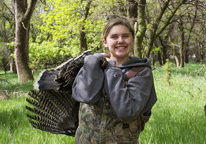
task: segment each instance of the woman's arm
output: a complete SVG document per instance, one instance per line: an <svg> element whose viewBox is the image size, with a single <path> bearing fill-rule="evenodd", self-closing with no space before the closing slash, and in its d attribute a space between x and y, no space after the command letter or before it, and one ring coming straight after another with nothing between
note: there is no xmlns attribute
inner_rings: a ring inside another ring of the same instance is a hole
<svg viewBox="0 0 206 144"><path fill-rule="evenodd" d="M103 85L104 75L104 73L101 67L100 66L100 61L103 57L103 55L98 53L97 53L93 55L86 56L84 60L84 65L80 70L74 81L72 89L72 97L76 100L80 102L88 103L89 104L93 104L98 101L100 97L100 93L99 92L101 89Z"/></svg>
<svg viewBox="0 0 206 144"><path fill-rule="evenodd" d="M153 77L151 69L147 67L145 68L134 77L128 80L128 84L125 86L123 78L121 69L120 69L116 67L111 67L105 70L105 84L104 86L110 100L112 108L116 114L120 119L121 120L125 122L127 121L131 121L138 117L140 115L151 110L152 107L156 101L156 95L153 82Z"/></svg>

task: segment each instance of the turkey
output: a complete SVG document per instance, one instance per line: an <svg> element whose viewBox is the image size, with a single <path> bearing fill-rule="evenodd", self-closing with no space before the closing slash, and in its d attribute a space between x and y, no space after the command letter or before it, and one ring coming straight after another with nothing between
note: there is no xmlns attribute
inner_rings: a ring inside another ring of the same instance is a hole
<svg viewBox="0 0 206 144"><path fill-rule="evenodd" d="M26 106L26 109L30 112L26 114L28 118L33 127L40 130L49 132L55 134L64 134L70 136L74 136L78 125L78 117L79 105L80 103L76 101L71 97L72 93L72 85L76 76L84 63L84 58L88 55L92 55L92 52L90 51L86 51L78 57L70 59L59 66L56 69L46 70L41 73L38 79L34 84L34 88L37 90L32 90L28 93L29 97L25 100L32 106ZM104 57L100 62L100 64L103 69L107 67L107 62Z"/></svg>

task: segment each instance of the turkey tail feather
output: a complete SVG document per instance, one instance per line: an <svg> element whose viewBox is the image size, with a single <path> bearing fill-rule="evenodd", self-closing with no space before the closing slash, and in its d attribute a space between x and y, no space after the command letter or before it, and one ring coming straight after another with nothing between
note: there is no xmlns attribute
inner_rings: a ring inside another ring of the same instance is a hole
<svg viewBox="0 0 206 144"><path fill-rule="evenodd" d="M43 90L37 91L31 90L29 93L30 98L25 99L27 102L34 106L33 108L26 106L26 109L37 115L33 115L27 114L27 117L31 118L30 119L30 124L31 122L32 126L38 129L53 133L65 134L67 135L74 136L74 132L77 128L78 124L78 118L79 102L77 102L71 98L71 92L69 91L64 91L62 92L54 90L41 91Z"/></svg>

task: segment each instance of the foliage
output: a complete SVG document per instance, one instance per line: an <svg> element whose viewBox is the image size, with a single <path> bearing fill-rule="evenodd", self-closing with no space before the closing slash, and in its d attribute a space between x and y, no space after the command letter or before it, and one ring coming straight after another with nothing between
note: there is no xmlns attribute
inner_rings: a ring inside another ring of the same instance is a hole
<svg viewBox="0 0 206 144"><path fill-rule="evenodd" d="M70 1L60 0L55 1L51 0L48 0L46 5L42 8L41 6L38 7L36 13L34 13L34 17L32 18L31 25L34 26L35 32L37 31L36 26L41 32L36 35L32 33L32 37L30 38L29 51L30 63L30 67L35 70L42 68L42 65L47 68L50 65L55 66L54 63L57 65L62 62L69 57L74 57L80 54L80 34L81 26L83 25L85 29L88 47L90 49L94 52L105 52L102 42L102 33L104 25L110 17L106 15L114 14L113 15L119 11L114 9L119 9L119 3L116 3L116 0L112 1L93 1L90 8L88 17L85 21L84 15L84 11L87 1L74 0ZM105 9L108 11L105 14ZM38 18L38 14L39 16L41 19ZM36 22L37 26L34 24ZM110 11L114 11L113 13Z"/></svg>
<svg viewBox="0 0 206 144"><path fill-rule="evenodd" d="M12 1L5 0L1 0L0 3L0 42L10 42L14 40L14 18L13 20L14 12L12 2Z"/></svg>
<svg viewBox="0 0 206 144"><path fill-rule="evenodd" d="M84 26L88 45L88 48L94 51L103 52L107 51L102 44L102 31L106 22L112 18L119 17L128 19L128 0L114 0L110 1L104 0L96 0L92 2L87 19L84 19L86 6L88 1L76 0L47 0L42 4L43 1L38 1L30 23L30 49L37 48L50 49L51 55L55 56L45 57L48 55L46 50L37 50L39 51L30 50L31 61L30 66L34 69L38 69L53 59L59 59L60 57L75 56L80 53L80 32L81 26ZM149 45L151 46L151 51L156 55L153 59L157 58L157 52L160 51L167 59L171 55L172 47L172 43L176 45L180 43L180 31L178 28L178 24L180 19L184 21L185 41L185 48L188 52L187 56L195 54L196 62L204 62L206 51L204 44L205 42L205 19L203 18L205 14L205 2L202 0L196 1L192 0L182 4L175 13L170 21L168 21L173 11L181 1L175 0L160 1L150 0L146 0L146 13L145 17L147 30L143 39L141 52L145 54L147 53ZM0 42L10 43L10 42L14 41L14 10L13 1L2 0L0 4L1 13L0 11ZM161 42L157 39L150 45L151 36L162 38ZM164 6L168 1L169 3L160 19L158 19ZM167 48L165 53L163 53L163 47L166 46ZM137 23L137 27L140 28L140 23ZM54 52L53 45L57 48ZM56 52L58 48L61 53ZM36 55L41 55L41 57L37 57ZM157 25L157 30L154 29ZM65 51L61 50L65 48Z"/></svg>
<svg viewBox="0 0 206 144"><path fill-rule="evenodd" d="M46 66L47 68L47 64L49 66L53 64L56 65L66 60L63 58L67 58L72 54L71 49L66 46L60 46L59 43L55 42L50 42L44 41L40 44L38 43L34 43L30 42L30 51L29 55L30 59L30 66L33 70L37 70L42 68L42 66Z"/></svg>
<svg viewBox="0 0 206 144"><path fill-rule="evenodd" d="M97 17L92 16L92 15L98 7L94 4L91 6L94 6L90 8L90 12L89 19L88 19L84 21L84 9L86 5L87 1L73 0L72 1L58 0L54 2L53 0L49 0L48 2L47 0L47 8L45 13L46 14L41 16L43 20L43 25L40 26L41 31L45 33L46 34L48 33L53 36L49 38L50 41L57 41L64 44L68 46L70 50L76 53L80 52L80 29L82 25L84 25L87 35L86 35L90 50L91 49L93 49L99 46L100 36L101 38L102 27L104 24L104 19Z"/></svg>

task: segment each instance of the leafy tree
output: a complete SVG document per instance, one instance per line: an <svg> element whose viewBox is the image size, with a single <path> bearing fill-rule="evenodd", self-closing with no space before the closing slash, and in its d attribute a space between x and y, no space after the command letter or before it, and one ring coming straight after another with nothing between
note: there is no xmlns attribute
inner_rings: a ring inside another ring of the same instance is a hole
<svg viewBox="0 0 206 144"><path fill-rule="evenodd" d="M1 49L2 59L4 62L2 60L2 64L6 61L7 62L10 64L10 70L10 71L15 72L16 72L15 69L14 58L9 56L12 52L13 54L14 48L9 46L9 49L6 45L6 43L12 43L14 40L14 14L13 5L12 1L10 1L2 0L4 1L0 1L0 37ZM8 70L8 67L5 69L5 66L3 70ZM5 65L7 65L9 66L8 64Z"/></svg>
<svg viewBox="0 0 206 144"><path fill-rule="evenodd" d="M171 22L175 14L180 7L182 5L187 1L185 0L178 1L175 5L170 5L170 1L172 4L172 1L170 0L165 0L167 1L162 1L163 4L160 4L158 8L157 6L159 12L157 13L156 11L157 16L153 16L155 17L153 21L150 21L150 26L148 28L149 37L148 42L146 49L146 57L149 57L151 51L153 47L154 42L156 39L165 29ZM162 21L164 16L166 21ZM150 14L152 12L151 10Z"/></svg>
<svg viewBox="0 0 206 144"><path fill-rule="evenodd" d="M58 59L65 57L75 56L84 50L89 49L101 52L106 51L102 44L102 31L105 24L110 19L118 17L124 18L130 20L131 24L135 26L136 34L136 39L134 51L136 56L140 58L145 57L150 57L150 53L154 53L151 56L154 60L157 55L159 62L165 64L170 55L173 55L173 51L179 67L179 64L185 61L180 61L180 47L182 50L181 57L184 53L184 58L188 55L195 52L194 48L197 48L197 43L194 43L194 39L198 39L198 35L194 34L194 28L198 28L197 19L200 14L195 6L199 7L201 0L180 0L182 1L174 0L168 0L162 1L148 0L150 1L142 0L135 1L133 0L115 0L111 1L89 0L85 1L77 0L65 1L67 0L47 0L43 8L38 6L40 16L40 23L36 22L40 27L40 31L35 30L36 34L32 32L31 49L30 55L33 63L36 62L42 63L47 67L51 62L51 64ZM181 31L184 32L184 39L182 39L182 48L181 46ZM183 23L183 29L179 29L181 20ZM186 50L189 50L190 54L186 54ZM192 49L191 44L195 45ZM38 48L38 52L34 50ZM51 56L47 56L49 52ZM34 20L37 21L38 17ZM198 49L199 55L203 55L199 53Z"/></svg>
<svg viewBox="0 0 206 144"><path fill-rule="evenodd" d="M47 7L44 15L42 15L43 25L39 27L45 36L49 33L50 36L48 40L51 41L56 41L63 45L67 45L67 47L70 47L70 51L73 55L77 54L81 51L83 51L86 49L91 49L95 51L102 48L102 36L101 36L103 28L106 22L110 19L111 15L108 9L107 5L113 6L111 1L100 2L100 0L92 1L86 1L74 0L70 1L60 0L54 2L53 0L47 0Z"/></svg>

